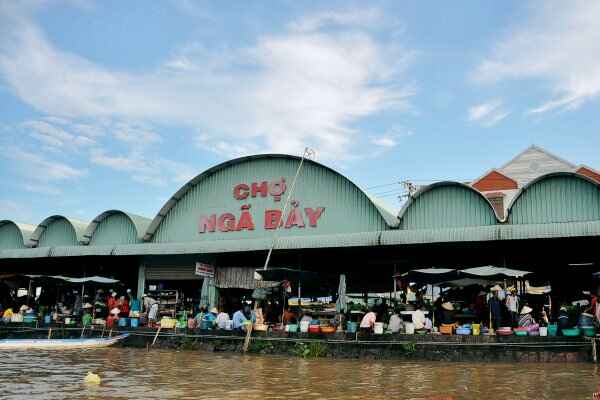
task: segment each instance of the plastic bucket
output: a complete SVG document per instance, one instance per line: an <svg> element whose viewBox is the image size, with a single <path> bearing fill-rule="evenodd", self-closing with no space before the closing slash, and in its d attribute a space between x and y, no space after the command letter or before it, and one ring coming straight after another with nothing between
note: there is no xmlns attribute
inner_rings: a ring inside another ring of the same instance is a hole
<svg viewBox="0 0 600 400"><path fill-rule="evenodd" d="M213 324L212 321L204 320L202 320L200 325L200 329L203 330L207 330L211 329Z"/></svg>
<svg viewBox="0 0 600 400"><path fill-rule="evenodd" d="M383 334L383 325L385 325L381 322L375 322L374 327L374 334L380 335Z"/></svg>
<svg viewBox="0 0 600 400"><path fill-rule="evenodd" d="M286 324L287 332L292 333L296 333L298 329L298 325L296 324L288 324L287 326Z"/></svg>
<svg viewBox="0 0 600 400"><path fill-rule="evenodd" d="M309 321L305 321L307 320L303 321L300 321L300 332L304 333L308 332L309 326L310 325Z"/></svg>
<svg viewBox="0 0 600 400"><path fill-rule="evenodd" d="M229 320L225 322L225 330L230 331L233 329L233 322L230 320Z"/></svg>
<svg viewBox="0 0 600 400"><path fill-rule="evenodd" d="M347 324L346 331L349 333L356 333L357 329L357 324L356 322L348 321Z"/></svg>
<svg viewBox="0 0 600 400"><path fill-rule="evenodd" d="M130 324L132 328L137 328L139 325L139 320L137 318L133 318L130 320Z"/></svg>
<svg viewBox="0 0 600 400"><path fill-rule="evenodd" d="M539 336L547 336L548 334L548 328L546 327L539 327Z"/></svg>
<svg viewBox="0 0 600 400"><path fill-rule="evenodd" d="M128 319L129 318L120 318L118 321L118 326L121 327L127 327Z"/></svg>
<svg viewBox="0 0 600 400"><path fill-rule="evenodd" d="M409 322L408 322L406 323L405 324L405 333L408 334L414 334L415 329L415 325L413 323Z"/></svg>
<svg viewBox="0 0 600 400"><path fill-rule="evenodd" d="M559 327L555 324L550 324L547 328L548 335L551 336L557 336L558 328Z"/></svg>
<svg viewBox="0 0 600 400"><path fill-rule="evenodd" d="M481 325L479 324L472 324L472 333L474 336L478 336L480 335L480 331Z"/></svg>

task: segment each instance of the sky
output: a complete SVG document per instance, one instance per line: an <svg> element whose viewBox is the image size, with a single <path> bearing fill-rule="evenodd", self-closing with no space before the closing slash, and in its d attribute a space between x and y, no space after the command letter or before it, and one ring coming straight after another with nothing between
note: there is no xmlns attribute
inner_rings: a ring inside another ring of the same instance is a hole
<svg viewBox="0 0 600 400"><path fill-rule="evenodd" d="M0 218L35 224L56 213L88 221L106 210L117 209L152 218L174 192L191 178L217 163L242 155L273 152L300 155L307 146L315 151L315 160L332 167L397 209L404 179L421 185L440 180L469 181L504 163L534 143L571 162L600 169L600 6L600 1L483 1L463 3L411 1L255 1L237 2L178 0L155 1L29 0L0 0L0 214Z"/></svg>

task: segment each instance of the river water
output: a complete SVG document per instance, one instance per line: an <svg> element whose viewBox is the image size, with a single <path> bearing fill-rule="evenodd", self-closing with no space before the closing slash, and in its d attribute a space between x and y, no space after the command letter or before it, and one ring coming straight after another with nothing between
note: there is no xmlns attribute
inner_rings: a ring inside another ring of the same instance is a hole
<svg viewBox="0 0 600 400"><path fill-rule="evenodd" d="M109 348L83 351L62 351L0 352L0 399L7 399L176 399L229 399L233 400L274 399L436 399L592 399L592 394L600 388L600 372L594 364L473 364L358 360L306 359L290 357L228 354L185 351L181 352L170 351ZM83 383L88 370L97 373L103 379L99 386Z"/></svg>

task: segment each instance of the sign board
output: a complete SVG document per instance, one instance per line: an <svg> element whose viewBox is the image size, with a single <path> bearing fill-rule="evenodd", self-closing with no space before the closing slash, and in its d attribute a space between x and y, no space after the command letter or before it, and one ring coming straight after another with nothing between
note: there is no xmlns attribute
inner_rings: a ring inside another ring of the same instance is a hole
<svg viewBox="0 0 600 400"><path fill-rule="evenodd" d="M202 277L207 278L214 278L215 268L211 265L198 262L196 262L195 269L195 274Z"/></svg>
<svg viewBox="0 0 600 400"><path fill-rule="evenodd" d="M274 202L280 202L286 190L286 184L285 177L277 180L247 183L239 183L233 187L233 196L235 200L244 202L240 207L241 211L237 214L232 211L202 215L199 222L199 234L219 232L252 231L256 229L274 230L280 227L287 229L294 229L317 228L318 222L324 213L326 207L307 207L301 206L298 200L291 201L289 210L287 210L286 215L282 215L281 207L268 208L258 213L252 212L250 201L272 198Z"/></svg>

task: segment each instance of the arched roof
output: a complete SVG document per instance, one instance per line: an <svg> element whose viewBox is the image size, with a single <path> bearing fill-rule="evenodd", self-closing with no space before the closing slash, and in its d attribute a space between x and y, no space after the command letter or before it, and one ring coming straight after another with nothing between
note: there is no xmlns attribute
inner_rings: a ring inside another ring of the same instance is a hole
<svg viewBox="0 0 600 400"><path fill-rule="evenodd" d="M60 215L53 215L43 220L35 229L30 238L29 245L32 247L38 247L41 239L45 238L46 235L52 235L49 245L76 245L83 241L86 228L87 228L88 223L72 218L67 217ZM63 225L62 229L55 231L51 231L51 227L58 224Z"/></svg>
<svg viewBox="0 0 600 400"><path fill-rule="evenodd" d="M449 181L441 181L422 187L406 201L399 214L400 224L400 229L424 229L492 225L498 223L498 218L489 200L478 191L470 186L459 182Z"/></svg>
<svg viewBox="0 0 600 400"><path fill-rule="evenodd" d="M26 224L17 223L10 220L0 220L0 249L5 249L24 248L34 230L33 226Z"/></svg>
<svg viewBox="0 0 600 400"><path fill-rule="evenodd" d="M82 242L84 244L90 244L99 227L113 216L123 216L133 228L135 237L135 242L141 242L151 221L150 219L130 213L119 210L107 210L99 215L90 222L85 231ZM127 229L127 227L119 226L113 226L113 232L107 234L114 234L115 242L110 244L124 244L117 237L128 233L122 231Z"/></svg>
<svg viewBox="0 0 600 400"><path fill-rule="evenodd" d="M280 159L294 160L299 162L301 158L293 155L279 154L260 154L242 157L227 161L212 167L201 173L182 186L163 206L150 224L144 238L145 241L150 241L154 235L164 219L178 202L182 199L194 188L201 182L220 171L230 167L250 161L257 160ZM389 227L396 227L398 222L394 213L384 207L381 203L376 201L346 177L329 167L309 159L305 159L305 163L313 165L330 172L342 178L356 188L378 212L381 217Z"/></svg>
<svg viewBox="0 0 600 400"><path fill-rule="evenodd" d="M520 189L509 205L506 221L511 224L527 224L600 220L600 184L589 177L575 172L556 172L543 175L533 180Z"/></svg>

